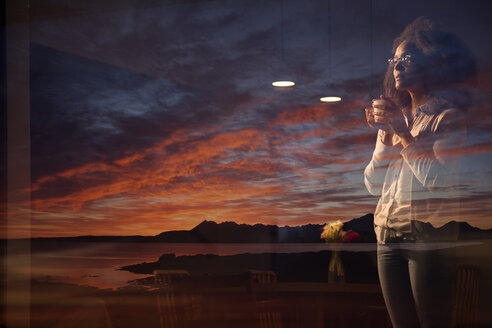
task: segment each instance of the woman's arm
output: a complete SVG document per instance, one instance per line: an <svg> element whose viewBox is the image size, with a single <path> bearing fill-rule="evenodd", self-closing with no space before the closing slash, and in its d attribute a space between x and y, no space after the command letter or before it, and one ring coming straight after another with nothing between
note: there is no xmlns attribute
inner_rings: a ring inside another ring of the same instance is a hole
<svg viewBox="0 0 492 328"><path fill-rule="evenodd" d="M400 157L398 150L393 145L393 135L389 133L379 130L375 148L372 158L370 162L365 169L364 174L364 181L367 189L373 196L381 196L387 170L392 161Z"/></svg>
<svg viewBox="0 0 492 328"><path fill-rule="evenodd" d="M432 134L415 139L410 139L408 143L402 138L403 149L400 153L404 160L410 167L415 177L421 182L424 187L429 189L448 188L456 184L458 180L459 168L459 163L466 137L466 121L464 113L456 109L448 109L437 116L432 128Z"/></svg>

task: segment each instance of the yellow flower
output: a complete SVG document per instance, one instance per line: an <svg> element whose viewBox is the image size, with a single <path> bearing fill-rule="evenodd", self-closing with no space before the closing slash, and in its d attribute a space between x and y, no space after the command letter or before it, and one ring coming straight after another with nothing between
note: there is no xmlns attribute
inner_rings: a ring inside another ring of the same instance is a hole
<svg viewBox="0 0 492 328"><path fill-rule="evenodd" d="M329 223L326 224L321 235L321 238L326 240L327 241L336 241L341 237L340 234L342 230L343 226L343 224L339 219L338 221Z"/></svg>

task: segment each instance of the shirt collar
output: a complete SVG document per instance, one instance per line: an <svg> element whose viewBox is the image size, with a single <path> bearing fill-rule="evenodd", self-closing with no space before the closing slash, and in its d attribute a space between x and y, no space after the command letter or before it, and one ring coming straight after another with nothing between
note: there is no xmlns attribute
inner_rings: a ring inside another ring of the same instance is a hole
<svg viewBox="0 0 492 328"><path fill-rule="evenodd" d="M421 113L427 115L435 115L440 113L445 107L449 107L450 106L449 101L439 97L435 97L430 100L416 109L416 116L419 116Z"/></svg>

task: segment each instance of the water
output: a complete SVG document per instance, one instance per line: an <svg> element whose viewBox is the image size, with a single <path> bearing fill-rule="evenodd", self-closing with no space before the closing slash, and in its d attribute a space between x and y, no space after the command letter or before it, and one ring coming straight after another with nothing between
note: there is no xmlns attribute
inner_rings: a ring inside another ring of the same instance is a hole
<svg viewBox="0 0 492 328"><path fill-rule="evenodd" d="M148 276L116 270L122 266L144 262L154 262L164 253L173 253L177 256L186 255L208 254L223 255L232 255L244 253L285 253L316 252L324 250L365 251L376 251L376 244L225 244L196 244L174 243L106 243L72 242L68 243L52 242L44 242L35 245L31 254L31 274L33 278L38 280L68 283L105 288L116 288L128 285L129 280L141 278Z"/></svg>
<svg viewBox="0 0 492 328"><path fill-rule="evenodd" d="M87 242L44 242L34 244L31 256L31 265L29 269L20 266L16 269L21 273L29 270L32 278L43 281L70 283L86 286L92 286L100 288L116 288L128 285L128 281L149 276L116 270L122 266L145 262L155 262L162 254L173 253L177 256L202 254L231 255L246 253L287 253L316 252L326 250L334 250L354 252L363 252L376 251L378 245L357 243L351 244L218 244L153 243L119 243L109 242L105 243ZM440 247L447 247L450 245L440 244ZM449 244L454 247L458 244ZM471 243L459 243L467 245Z"/></svg>

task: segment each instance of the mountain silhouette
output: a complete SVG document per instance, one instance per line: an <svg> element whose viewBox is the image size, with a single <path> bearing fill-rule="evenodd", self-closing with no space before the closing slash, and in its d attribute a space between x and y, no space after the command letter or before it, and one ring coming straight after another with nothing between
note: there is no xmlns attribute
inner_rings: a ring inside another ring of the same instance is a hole
<svg viewBox="0 0 492 328"><path fill-rule="evenodd" d="M283 227L272 225L254 224L256 225L239 224L230 221L219 223L205 220L190 231L177 231L163 232L155 237L164 242L182 242L187 239L189 242L204 243L317 243L322 242L320 236L323 225L310 224L302 226L291 227L287 226Z"/></svg>
<svg viewBox="0 0 492 328"><path fill-rule="evenodd" d="M183 242L206 243L320 243L325 242L319 237L325 224L311 224L291 227L289 226L279 227L275 225L269 225L257 224L253 225L239 224L230 221L219 223L205 220L190 231L177 231L163 232L155 237L162 242ZM438 228L434 228L430 223L418 222L417 226L425 232L426 236L430 236L430 240L438 241L443 239L460 240L487 239L492 237L492 229L487 230L483 230L473 227L465 222L460 222L452 221ZM376 242L376 237L374 231L374 214L367 214L361 217L353 219L343 224L343 230L348 231L353 231L359 233L359 238L354 242L363 243L371 243Z"/></svg>
<svg viewBox="0 0 492 328"><path fill-rule="evenodd" d="M171 231L163 232L155 236L91 236L48 238L33 238L32 241L43 241L47 240L66 241L105 242L156 242L179 243L320 243L324 242L320 236L325 224L309 224L295 227L258 224L253 225L241 224L230 221L219 223L212 221L205 220L190 230ZM488 239L492 238L492 229L484 230L474 227L465 222L452 221L436 229L429 223L417 221L420 228L434 240L438 241L443 236L453 236L459 240ZM374 231L374 214L367 214L343 223L343 230L358 232L360 237L354 242L363 243L372 243L377 241Z"/></svg>

